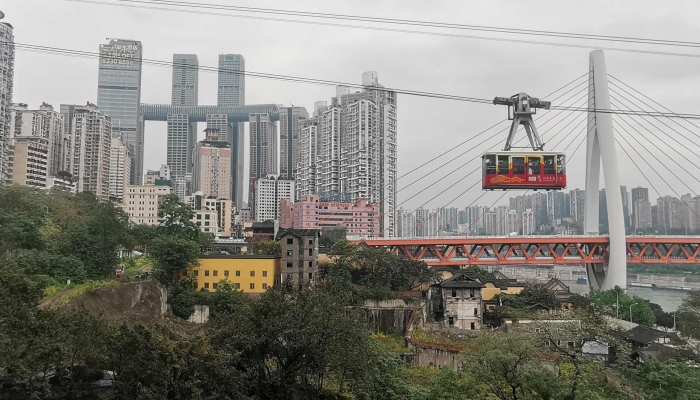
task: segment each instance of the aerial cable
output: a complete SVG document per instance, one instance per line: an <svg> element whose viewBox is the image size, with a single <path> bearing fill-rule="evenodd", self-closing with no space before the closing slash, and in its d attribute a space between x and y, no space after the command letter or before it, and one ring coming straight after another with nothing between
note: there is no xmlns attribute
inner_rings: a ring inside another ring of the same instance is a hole
<svg viewBox="0 0 700 400"><path fill-rule="evenodd" d="M625 147L624 148L615 136L615 140L618 145L632 162L642 175L659 197L663 200L666 205L668 209L679 222L686 230L688 229L682 221L676 215L664 197L662 197L660 193L647 177L641 169L627 151Z"/></svg>
<svg viewBox="0 0 700 400"><path fill-rule="evenodd" d="M452 33L429 31L420 31L383 27L345 24L306 20L299 20L236 14L227 14L197 10L191 10L180 8L168 8L166 3L149 2L142 0L117 0L124 2L159 5L165 7L158 7L135 4L111 3L103 1L83 0L65 0L71 2L153 10L217 16L302 24L360 29L378 31L417 34L434 36L516 43L554 46L557 47L615 51L633 53L688 57L700 57L700 55L688 53L679 53L628 48L604 47L594 45L548 42L508 38L456 34ZM657 45L691 47L700 47L698 43L691 42L625 37L618 37L602 35L571 34L543 31L534 31L520 30L516 32L507 28L483 27L473 26L472 30L483 30L487 28L496 33L532 35L562 37L566 38L591 40L618 41L651 45ZM244 13L252 11L239 10ZM455 26L450 29L460 29ZM336 17L330 19L341 19ZM305 17L313 17L309 15Z"/></svg>

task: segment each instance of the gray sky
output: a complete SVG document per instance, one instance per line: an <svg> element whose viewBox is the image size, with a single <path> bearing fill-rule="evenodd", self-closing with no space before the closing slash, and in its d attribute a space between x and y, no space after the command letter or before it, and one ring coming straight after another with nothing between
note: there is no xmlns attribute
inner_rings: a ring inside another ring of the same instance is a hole
<svg viewBox="0 0 700 400"><path fill-rule="evenodd" d="M219 53L243 53L249 71L359 83L363 71L376 70L384 86L491 99L524 91L535 97L546 95L588 71L588 49L582 49L355 29L76 3L63 0L7 0L2 6L7 21L15 26L15 42L95 52L106 37L142 40L145 58L170 61L173 53L197 53L202 66L216 66ZM534 0L523 2L502 1L474 2L452 1L382 1L357 0L349 2L260 0L243 4L224 0L195 0L210 3L397 18L529 29L693 41L700 37L697 21L700 17L700 3L687 1L575 1L558 2ZM399 176L506 117L505 107L398 95ZM16 57L14 100L37 108L42 101L55 105L96 101L98 60L32 53L19 50ZM700 58L640 54L606 51L608 72L678 113L699 113L696 88L700 87ZM246 104L269 103L303 105L311 112L315 101L331 99L335 92L333 87L273 81L246 77ZM473 162L402 206L414 209L447 187L452 188L427 206L441 207L479 179L479 172L455 184L478 164ZM171 94L171 70L145 64L143 74L142 103L169 103ZM146 129L145 167L153 169L165 162L165 123L151 122ZM621 183L629 186L650 186L623 153L618 149ZM568 166L569 188L584 187L585 145L580 148ZM216 104L216 74L200 71L199 104ZM441 171L447 173L490 147L466 145L448 155L453 156L471 150ZM699 54L699 49L600 42L600 46L644 49ZM662 195L674 194L646 164L639 164ZM700 184L660 154L661 158L694 190L700 193ZM399 203L434 181L433 175L399 193ZM450 205L463 207L481 194L480 185ZM507 36L520 39L596 45L593 41ZM681 194L691 192L662 168L658 172ZM399 189L431 169L435 163L399 180ZM691 160L697 159L698 145L686 150L665 138ZM478 204L489 205L501 194L496 192L485 195ZM693 172L696 167L675 155L685 170ZM464 31L455 33L466 35L492 36L496 34ZM501 148L506 137L504 132L491 146ZM575 121L550 144L556 144L579 120ZM578 133L578 129L559 147L548 150L560 150ZM669 130L683 145L688 141ZM694 139L691 134L677 127L682 134ZM570 156L578 141L567 150ZM476 144L489 136L478 137ZM557 132L557 127L544 136Z"/></svg>

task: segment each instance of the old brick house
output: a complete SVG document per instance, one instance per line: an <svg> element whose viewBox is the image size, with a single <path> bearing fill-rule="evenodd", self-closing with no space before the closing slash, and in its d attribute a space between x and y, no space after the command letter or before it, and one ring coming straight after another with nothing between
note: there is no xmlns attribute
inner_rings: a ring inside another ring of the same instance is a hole
<svg viewBox="0 0 700 400"><path fill-rule="evenodd" d="M313 230L285 229L287 230L281 230L278 236L282 254L280 280L283 284L288 283L296 285L300 288L317 284L319 279L318 266L318 256L319 230Z"/></svg>
<svg viewBox="0 0 700 400"><path fill-rule="evenodd" d="M469 330L475 330L480 328L482 316L482 299L481 292L484 287L477 278L467 273L457 272L450 278L430 286L428 294L430 315L443 326Z"/></svg>

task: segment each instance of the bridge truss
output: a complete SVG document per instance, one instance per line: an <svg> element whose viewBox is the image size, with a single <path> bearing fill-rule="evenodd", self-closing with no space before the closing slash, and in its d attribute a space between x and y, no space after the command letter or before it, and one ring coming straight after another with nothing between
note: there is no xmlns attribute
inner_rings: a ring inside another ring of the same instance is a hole
<svg viewBox="0 0 700 400"><path fill-rule="evenodd" d="M511 237L428 238L424 239L376 239L362 242L363 246L387 248L394 254L406 256L414 260L423 261L432 266L502 265L587 264L608 264L610 255L610 238L605 236L583 236L561 237L535 236L526 237L517 236ZM678 264L693 264L700 263L700 237L631 236L626 238L626 261L630 263L651 264L659 263Z"/></svg>

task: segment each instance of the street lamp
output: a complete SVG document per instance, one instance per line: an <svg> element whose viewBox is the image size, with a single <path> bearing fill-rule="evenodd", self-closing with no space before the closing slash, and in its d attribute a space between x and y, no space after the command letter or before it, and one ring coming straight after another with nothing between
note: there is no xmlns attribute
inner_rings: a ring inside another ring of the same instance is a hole
<svg viewBox="0 0 700 400"><path fill-rule="evenodd" d="M630 323L632 323L632 307L638 304L636 303L632 304L630 306Z"/></svg>

